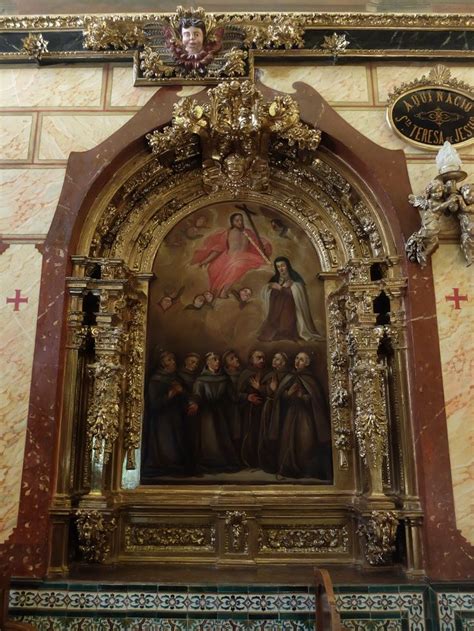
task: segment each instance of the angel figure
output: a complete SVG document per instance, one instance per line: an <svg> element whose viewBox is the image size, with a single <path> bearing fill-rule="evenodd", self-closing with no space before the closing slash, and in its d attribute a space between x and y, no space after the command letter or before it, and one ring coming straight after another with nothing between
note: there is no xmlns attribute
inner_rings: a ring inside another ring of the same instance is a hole
<svg viewBox="0 0 474 631"><path fill-rule="evenodd" d="M176 14L144 25L143 30L146 36L147 43L140 57L140 70L144 78L176 81L178 77L209 78L241 76L247 71L246 61L247 53L244 49L245 33L241 27L224 22L223 18L217 18L212 14L207 14L202 8L190 9L178 7Z"/></svg>
<svg viewBox="0 0 474 631"><path fill-rule="evenodd" d="M474 244L474 197L473 184L467 183L460 187L460 195L458 199L459 208L458 217L460 225L461 233L460 245L468 265L471 265L473 260Z"/></svg>
<svg viewBox="0 0 474 631"><path fill-rule="evenodd" d="M424 195L419 196L409 195L409 202L415 207L420 209L421 217L421 225L420 229L411 235L406 244L406 250L409 260L420 263L424 267L430 255L438 247L438 237L440 230L440 219L443 212L448 209L452 210L454 205L457 205L457 196L454 192L445 200L446 190L442 181L435 179L426 186Z"/></svg>

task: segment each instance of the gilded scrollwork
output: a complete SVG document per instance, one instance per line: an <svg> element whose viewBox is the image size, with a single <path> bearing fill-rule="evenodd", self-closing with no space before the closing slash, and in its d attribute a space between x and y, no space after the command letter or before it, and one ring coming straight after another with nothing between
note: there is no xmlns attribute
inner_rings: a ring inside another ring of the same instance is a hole
<svg viewBox="0 0 474 631"><path fill-rule="evenodd" d="M304 44L305 16L294 14L248 14L241 16L235 16L233 22L240 25L246 33L245 43L248 45L257 49L280 48L290 49L293 48L302 48Z"/></svg>
<svg viewBox="0 0 474 631"><path fill-rule="evenodd" d="M224 522L225 524L225 548L227 553L248 553L248 538L249 534L247 514L243 511L226 511Z"/></svg>
<svg viewBox="0 0 474 631"><path fill-rule="evenodd" d="M348 553L348 531L346 526L319 527L314 525L282 525L280 526L262 526L259 535L259 551L263 553L320 553L324 552L343 553Z"/></svg>
<svg viewBox="0 0 474 631"><path fill-rule="evenodd" d="M201 104L190 98L184 99L182 103L175 105L171 126L147 135L150 148L157 155L174 150L189 143L193 136L200 136L203 154L203 185L208 192L216 192L222 189L237 194L244 189L267 190L269 181L269 164L265 156L267 152L262 145L269 142L269 135L272 134L284 140L291 146L313 151L319 146L321 132L300 122L298 105L290 96L276 97L271 101L264 102L262 95L251 82L228 81L209 91L210 103Z"/></svg>
<svg viewBox="0 0 474 631"><path fill-rule="evenodd" d="M104 463L108 462L112 453L113 446L119 434L119 421L121 396L121 381L123 370L122 366L117 362L108 360L107 357L101 357L98 361L88 367L91 380L93 381L93 390L87 416L87 428L88 448L93 454L96 461L103 453ZM93 328L93 336L95 332Z"/></svg>
<svg viewBox="0 0 474 631"><path fill-rule="evenodd" d="M90 563L103 563L106 559L110 552L110 536L117 526L115 518L104 514L97 510L80 509L76 511L75 521L79 539L79 547L82 553L84 560Z"/></svg>
<svg viewBox="0 0 474 631"><path fill-rule="evenodd" d="M146 37L143 31L143 26L141 22L125 16L112 16L108 18L100 17L89 19L84 33L84 47L93 50L106 50L110 48L117 50L127 50L145 44Z"/></svg>
<svg viewBox="0 0 474 631"><path fill-rule="evenodd" d="M382 565L390 562L395 548L395 541L399 519L397 513L393 511L378 511L374 510L369 515L361 517L357 532L363 539L365 546L365 555L367 560L370 565Z"/></svg>
<svg viewBox="0 0 474 631"><path fill-rule="evenodd" d="M320 27L329 28L334 27L349 28L348 27L400 28L404 27L434 29L444 28L465 29L471 28L474 24L474 20L465 13L435 14L407 13L351 13L323 12L309 13L299 14L288 13L284 15L290 18L295 15L300 18L305 28ZM42 30L49 29L82 29L94 20L105 19L105 16L89 15L34 15L32 16L4 16L0 18L0 29L5 31L16 30L22 31L36 29ZM156 14L142 14L131 16L120 16L126 19L133 19L144 23L157 18ZM248 18L273 19L280 15L273 13L247 14ZM237 20L243 17L235 14L219 14L232 22L234 16Z"/></svg>
<svg viewBox="0 0 474 631"><path fill-rule="evenodd" d="M348 470L348 454L352 447L353 442L349 414L349 405L350 401L348 389L348 362L346 344L346 334L347 324L345 316L345 298L337 293L330 296L328 308L329 316L329 329L332 351L330 356L331 396L331 413L334 435L334 442L339 455L339 465L341 469Z"/></svg>
<svg viewBox="0 0 474 631"><path fill-rule="evenodd" d="M145 305L141 299L133 299L128 302L128 311L131 315L128 331L128 360L125 373L127 394L126 399L124 427L124 446L127 456L126 469L136 469L136 450L140 447L141 427L143 408L143 369L145 349L144 333L145 329Z"/></svg>
<svg viewBox="0 0 474 631"><path fill-rule="evenodd" d="M163 550L211 552L215 550L216 535L215 526L198 526L187 524L165 524L157 526L129 525L125 527L125 550L129 552L154 552Z"/></svg>

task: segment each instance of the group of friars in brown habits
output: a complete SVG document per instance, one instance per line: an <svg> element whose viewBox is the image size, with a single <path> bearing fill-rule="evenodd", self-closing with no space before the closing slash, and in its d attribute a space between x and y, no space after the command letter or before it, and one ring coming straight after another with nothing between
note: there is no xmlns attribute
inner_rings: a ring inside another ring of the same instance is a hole
<svg viewBox="0 0 474 631"><path fill-rule="evenodd" d="M148 427L143 466L144 481L160 476L195 475L238 472L248 468L288 478L312 478L324 481L331 480L331 459L330 430L324 395L311 369L311 354L305 351L298 352L292 362L284 352L274 352L269 366L264 352L257 349L250 353L247 366L243 368L237 352L229 349L221 355L209 351L202 359L197 353L187 353L179 368L176 355L168 350L159 353L159 367L151 376L148 389L148 414L151 422Z"/></svg>

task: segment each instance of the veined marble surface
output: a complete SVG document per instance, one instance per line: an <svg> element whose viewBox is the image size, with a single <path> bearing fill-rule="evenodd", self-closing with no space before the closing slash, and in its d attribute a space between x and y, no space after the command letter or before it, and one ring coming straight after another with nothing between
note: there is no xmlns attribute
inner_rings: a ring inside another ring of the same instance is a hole
<svg viewBox="0 0 474 631"><path fill-rule="evenodd" d="M57 205L64 178L65 168L55 168L15 168L0 170L0 234L8 234L23 235L40 234L45 235L48 231Z"/></svg>
<svg viewBox="0 0 474 631"><path fill-rule="evenodd" d="M66 161L71 151L85 151L90 149L106 139L131 119L132 114L107 113L109 114L84 114L80 115L66 114L54 114L42 116L41 134L38 152L38 160Z"/></svg>
<svg viewBox="0 0 474 631"><path fill-rule="evenodd" d="M10 246L0 257L0 328L2 332L0 346L2 361L0 385L0 416L3 420L0 424L0 495L3 499L0 503L0 543L6 540L16 524L22 472L32 365L34 348L42 256L35 246L22 244ZM7 303L6 299L15 297L17 289L21 291L20 297L29 299L27 303L18 304L17 312L13 303Z"/></svg>
<svg viewBox="0 0 474 631"><path fill-rule="evenodd" d="M385 105L389 94L404 83L409 83L413 81L429 74L433 67L436 67L437 63L422 65L399 65L395 63L393 64L377 65L374 70L375 74L376 97L379 104ZM451 78L463 81L474 86L474 69L472 65L466 64L449 64L449 69L451 72Z"/></svg>
<svg viewBox="0 0 474 631"><path fill-rule="evenodd" d="M464 537L474 544L474 514L472 498L472 492L474 480L474 435L472 419L474 419L474 272L473 267L467 267L457 244L442 244L435 253L432 260L434 277L443 378L443 385L446 409L450 456L456 518L456 524ZM455 309L455 302L446 298L453 295L457 288L459 296L468 298L459 302L459 308Z"/></svg>
<svg viewBox="0 0 474 631"><path fill-rule="evenodd" d="M103 88L103 67L44 67L19 66L12 68L0 68L0 107L5 108L75 108L98 108L101 104Z"/></svg>
<svg viewBox="0 0 474 631"><path fill-rule="evenodd" d="M4 115L0 116L0 161L23 161L29 158L30 139L32 128L33 114L19 114L17 115Z"/></svg>
<svg viewBox="0 0 474 631"><path fill-rule="evenodd" d="M330 104L367 104L371 101L369 72L365 66L331 66L289 65L267 66L258 64L258 75L263 84L276 90L291 94L295 92L291 84L297 82L304 82L314 87Z"/></svg>

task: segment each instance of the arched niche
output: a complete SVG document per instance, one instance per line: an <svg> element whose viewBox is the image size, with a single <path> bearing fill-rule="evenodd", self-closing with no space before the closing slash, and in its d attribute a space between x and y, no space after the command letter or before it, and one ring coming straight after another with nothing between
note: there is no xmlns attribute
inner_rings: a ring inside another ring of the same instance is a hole
<svg viewBox="0 0 474 631"><path fill-rule="evenodd" d="M51 304L43 322L64 322L61 336L53 333L48 351L38 347L35 361L36 427L45 427L57 446L55 461L46 459L41 465L49 480L56 469L56 487L39 488L32 476L29 482L36 495L41 527L30 539L30 558L36 560L38 571L65 572L72 564L96 561L131 564L138 561L243 564L311 564L318 560L337 565L370 565L403 563L408 574L422 573L420 525L422 517L418 495L407 384L410 361L406 348L415 330L405 324L407 267L401 256L404 235L413 231L414 220L402 211L409 188L404 161L400 153L381 150L352 129L310 88L299 84L295 98L304 126L323 131L318 149L297 149L285 138L267 140L268 185L212 190L203 187L203 149L197 139L153 156L144 137L155 129L170 126L176 90L163 88L136 117L94 151L94 156L73 153L58 209L45 249L44 274L53 273L43 290L42 305ZM138 474L146 389L147 335L150 287L153 280L153 264L165 238L182 221L208 207L236 202L270 209L274 216L305 233L318 266L324 304L333 475L325 486L310 480L288 480L285 484L193 485L191 481L143 487ZM390 322L379 326L373 306L381 292L390 300ZM17 541L25 537L26 506L22 499ZM35 539L49 531L49 546ZM205 105L208 96L201 92L196 101ZM274 99L274 92L263 89L264 98ZM26 466L26 478L34 472Z"/></svg>

